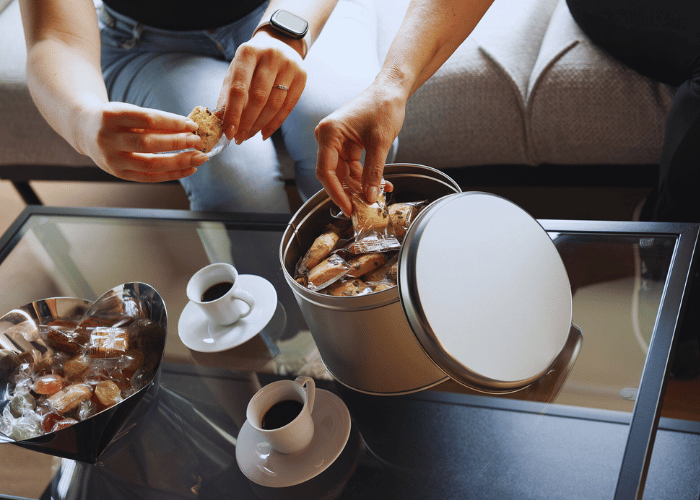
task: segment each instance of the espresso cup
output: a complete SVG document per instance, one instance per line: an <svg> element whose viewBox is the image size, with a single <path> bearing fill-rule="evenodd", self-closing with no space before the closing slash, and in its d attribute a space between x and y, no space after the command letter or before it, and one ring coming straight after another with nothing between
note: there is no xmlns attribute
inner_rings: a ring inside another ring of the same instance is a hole
<svg viewBox="0 0 700 500"><path fill-rule="evenodd" d="M209 320L218 325L230 325L247 316L253 309L255 305L255 300L249 293L241 289L237 271L234 266L226 263L214 263L203 268L193 275L189 281L186 290L187 296L192 303L196 304L209 319Z"/></svg>
<svg viewBox="0 0 700 500"><path fill-rule="evenodd" d="M312 417L315 395L315 381L309 377L301 376L293 380L283 380L270 383L258 391L249 402L246 413L247 420L253 428L264 435L274 450L284 454L296 453L305 449L312 440L314 432L314 425Z"/></svg>

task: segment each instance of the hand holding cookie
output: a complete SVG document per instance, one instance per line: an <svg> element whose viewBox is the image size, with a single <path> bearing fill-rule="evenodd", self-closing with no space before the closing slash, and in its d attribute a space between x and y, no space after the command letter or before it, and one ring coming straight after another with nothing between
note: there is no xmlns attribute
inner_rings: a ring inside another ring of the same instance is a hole
<svg viewBox="0 0 700 500"><path fill-rule="evenodd" d="M203 106L196 106L188 116L189 119L197 123L198 128L193 132L202 139L201 148L195 148L205 153L211 152L214 147L219 141L223 134L223 122L222 117L223 113L223 109L212 112L207 108Z"/></svg>
<svg viewBox="0 0 700 500"><path fill-rule="evenodd" d="M193 133L197 127L195 123L183 116L154 109L145 108L125 103L110 102L85 108L82 113L77 138L76 150L88 156L103 170L121 179L139 182L161 182L175 180L188 176L196 172L196 168L208 160L207 156L193 149L200 146L201 139Z"/></svg>
<svg viewBox="0 0 700 500"><path fill-rule="evenodd" d="M195 122L199 127L193 132L202 139L201 143L201 147L195 148L203 153L207 154L209 158L223 150L229 144L229 140L223 137L223 122L224 108L219 108L214 110L210 110L206 107L202 106L196 106L188 116L189 119Z"/></svg>

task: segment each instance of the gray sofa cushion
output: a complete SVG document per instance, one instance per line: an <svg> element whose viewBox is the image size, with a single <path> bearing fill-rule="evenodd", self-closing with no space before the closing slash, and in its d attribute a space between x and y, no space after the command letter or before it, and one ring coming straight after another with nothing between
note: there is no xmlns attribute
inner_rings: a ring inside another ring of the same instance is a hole
<svg viewBox="0 0 700 500"><path fill-rule="evenodd" d="M446 63L409 101L397 161L420 163L444 169L474 165L517 164L533 165L630 164L655 164L659 160L665 120L675 89L646 78L621 64L591 42L576 25L564 0L496 0L472 34ZM398 30L399 18L388 16L378 22L389 32ZM389 11L389 4L404 6L408 0L385 0L383 7ZM390 38L386 32L381 40Z"/></svg>
<svg viewBox="0 0 700 500"><path fill-rule="evenodd" d="M496 0L473 33L435 74L409 101L406 118L401 134L397 161L418 163L444 169L468 166L506 165L655 164L660 155L664 123L674 92L673 88L650 80L621 65L587 39L573 21L564 0ZM12 1L0 14L0 39L4 54L0 64L0 119L5 126L0 134L0 165L52 165L93 166L90 159L77 153L47 125L33 104L26 86L25 71L26 52L17 1ZM377 0L377 48L380 58L385 57L410 0Z"/></svg>
<svg viewBox="0 0 700 500"><path fill-rule="evenodd" d="M0 14L0 35L3 54L0 65L0 119L3 124L3 130L0 134L0 165L53 165L90 166L95 164L88 158L78 153L48 125L34 105L28 90L25 77L26 49L19 10L19 3L13 0Z"/></svg>
<svg viewBox="0 0 700 500"><path fill-rule="evenodd" d="M620 63L590 41L576 25L564 0L560 0L549 24L531 80L529 95L528 121L530 134L531 158L534 163L571 164L654 164L658 162L664 135L665 119L676 89L644 77Z"/></svg>
<svg viewBox="0 0 700 500"><path fill-rule="evenodd" d="M528 83L556 0L496 0L472 34L426 84L421 87L409 101L404 127L400 135L399 154L397 160L424 164L440 168L461 167L467 165L510 164L532 164L528 152L526 117ZM387 21L379 25L390 26Z"/></svg>

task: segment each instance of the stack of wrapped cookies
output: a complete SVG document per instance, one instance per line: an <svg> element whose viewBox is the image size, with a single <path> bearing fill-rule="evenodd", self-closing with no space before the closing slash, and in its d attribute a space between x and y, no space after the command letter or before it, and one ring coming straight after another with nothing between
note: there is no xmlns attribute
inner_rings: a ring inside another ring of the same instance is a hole
<svg viewBox="0 0 700 500"><path fill-rule="evenodd" d="M323 233L317 236L296 267L296 282L316 292L336 296L355 296L378 292L397 286L398 253L405 234L420 211L427 203L423 201L388 204L383 188L375 203L368 203L360 193L348 189L354 211L349 219L340 214L328 225Z"/></svg>

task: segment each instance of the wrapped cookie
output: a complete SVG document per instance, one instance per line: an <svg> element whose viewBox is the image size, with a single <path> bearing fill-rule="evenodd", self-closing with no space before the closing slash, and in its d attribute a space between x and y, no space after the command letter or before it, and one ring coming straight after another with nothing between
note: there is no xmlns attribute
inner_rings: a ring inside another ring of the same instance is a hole
<svg viewBox="0 0 700 500"><path fill-rule="evenodd" d="M374 203L369 203L361 193L353 192L351 198L353 209L352 219L355 235L357 235L371 231L384 232L389 228L391 222L386 204L386 200L385 195L382 191Z"/></svg>
<svg viewBox="0 0 700 500"><path fill-rule="evenodd" d="M387 262L386 256L380 252L373 253L365 254L353 258L348 261L350 268L347 275L348 277L357 278L364 276L364 275L381 267Z"/></svg>
<svg viewBox="0 0 700 500"><path fill-rule="evenodd" d="M355 254L389 251L400 247L400 243L396 237L391 226L391 221L386 203L386 197L384 193L384 183L382 183L380 193L375 203L368 203L363 194L351 188L346 188L353 206L353 212L351 217L354 233L354 241L348 246L348 250Z"/></svg>
<svg viewBox="0 0 700 500"><path fill-rule="evenodd" d="M384 282L379 282L381 283L371 284L367 286L373 291L371 292L379 292L390 289L396 287L396 283Z"/></svg>
<svg viewBox="0 0 700 500"><path fill-rule="evenodd" d="M201 150L204 154L210 152L219 141L223 134L223 108L212 111L203 106L196 106L188 116L192 120L198 125L198 129L194 133L202 138L202 146Z"/></svg>
<svg viewBox="0 0 700 500"><path fill-rule="evenodd" d="M369 293L372 291L361 279L351 279L349 280L341 280L334 283L328 287L326 292L330 295L337 296L354 296Z"/></svg>
<svg viewBox="0 0 700 500"><path fill-rule="evenodd" d="M312 269L328 256L334 249L341 238L342 228L335 224L329 224L324 233L316 238L300 263L300 272L302 273L306 270Z"/></svg>
<svg viewBox="0 0 700 500"><path fill-rule="evenodd" d="M385 264L366 274L363 278L367 283L380 283L387 282L395 284L397 280L398 266L398 253L388 258Z"/></svg>
<svg viewBox="0 0 700 500"><path fill-rule="evenodd" d="M331 255L308 272L307 278L308 288L315 290L321 289L333 283L346 275L350 268L346 260L336 254Z"/></svg>
<svg viewBox="0 0 700 500"><path fill-rule="evenodd" d="M417 215L425 204L425 202L412 202L410 203L394 203L389 206L388 209L389 216L395 236L400 240L402 240Z"/></svg>

